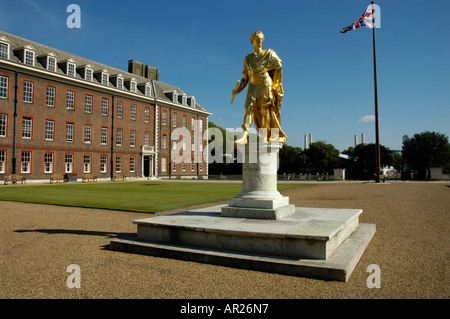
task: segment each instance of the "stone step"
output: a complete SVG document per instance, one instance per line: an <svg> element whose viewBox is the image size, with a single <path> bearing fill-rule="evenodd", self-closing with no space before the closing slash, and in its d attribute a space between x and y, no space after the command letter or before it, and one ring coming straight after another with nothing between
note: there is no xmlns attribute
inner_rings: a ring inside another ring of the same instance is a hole
<svg viewBox="0 0 450 319"><path fill-rule="evenodd" d="M275 220L222 217L221 212L225 204L207 208L194 210L176 214L147 218L134 221L137 226L137 239L148 242L172 244L192 247L268 255L280 257L316 259L326 260L330 257L341 243L357 229L359 216L363 211L359 209L342 209L308 208L296 207L295 212L284 218Z"/></svg>
<svg viewBox="0 0 450 319"><path fill-rule="evenodd" d="M343 242L329 259L325 260L303 259L295 259L283 258L253 254L247 254L194 247L190 247L161 243L151 243L137 240L136 238L124 239L112 239L109 247L110 249L123 252L142 254L158 257L170 258L188 261L198 262L231 267L237 268L254 270L287 275L305 277L324 280L329 280L347 282L361 257L374 235L376 228L374 224L359 224L359 228Z"/></svg>

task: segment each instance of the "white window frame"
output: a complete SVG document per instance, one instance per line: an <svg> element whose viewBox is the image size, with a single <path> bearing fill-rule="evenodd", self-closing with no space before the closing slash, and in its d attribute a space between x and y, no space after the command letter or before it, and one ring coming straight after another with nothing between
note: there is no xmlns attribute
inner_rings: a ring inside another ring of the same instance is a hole
<svg viewBox="0 0 450 319"><path fill-rule="evenodd" d="M152 95L152 90L150 85L145 85L145 95L149 97L153 96Z"/></svg>
<svg viewBox="0 0 450 319"><path fill-rule="evenodd" d="M29 49L24 49L24 54L23 58L24 60L24 64L32 66L36 65L35 64L35 52Z"/></svg>
<svg viewBox="0 0 450 319"><path fill-rule="evenodd" d="M135 93L136 93L137 89L137 82L132 80L130 82L130 92Z"/></svg>
<svg viewBox="0 0 450 319"><path fill-rule="evenodd" d="M91 172L92 156L91 154L84 154L83 157L83 172L85 173L89 173Z"/></svg>
<svg viewBox="0 0 450 319"><path fill-rule="evenodd" d="M31 173L31 165L32 155L31 151L22 151L21 156L21 173Z"/></svg>
<svg viewBox="0 0 450 319"><path fill-rule="evenodd" d="M71 90L67 90L66 93L66 109L69 110L75 110L75 92Z"/></svg>
<svg viewBox="0 0 450 319"><path fill-rule="evenodd" d="M136 145L136 131L134 130L130 130L130 147L135 147Z"/></svg>
<svg viewBox="0 0 450 319"><path fill-rule="evenodd" d="M123 102L121 101L117 101L117 112L116 114L117 118L123 118Z"/></svg>
<svg viewBox="0 0 450 319"><path fill-rule="evenodd" d="M125 80L121 77L117 77L117 85L116 85L118 89L123 89L124 81Z"/></svg>
<svg viewBox="0 0 450 319"><path fill-rule="evenodd" d="M177 113L173 113L172 118L172 126L176 128L178 125L178 118L177 114L178 115Z"/></svg>
<svg viewBox="0 0 450 319"><path fill-rule="evenodd" d="M6 161L7 155L6 150L0 150L0 173L3 174L6 172Z"/></svg>
<svg viewBox="0 0 450 319"><path fill-rule="evenodd" d="M0 137L5 137L7 136L8 122L8 115L3 113L0 113Z"/></svg>
<svg viewBox="0 0 450 319"><path fill-rule="evenodd" d="M109 74L105 72L102 72L101 75L101 84L107 86L109 85Z"/></svg>
<svg viewBox="0 0 450 319"><path fill-rule="evenodd" d="M122 156L116 156L115 161L115 172L117 173L121 173L122 171Z"/></svg>
<svg viewBox="0 0 450 319"><path fill-rule="evenodd" d="M47 56L47 70L50 71L56 72L57 68L57 59L55 57L51 56Z"/></svg>
<svg viewBox="0 0 450 319"><path fill-rule="evenodd" d="M150 121L150 109L149 107L145 107L144 110L144 121L145 123L149 123Z"/></svg>
<svg viewBox="0 0 450 319"><path fill-rule="evenodd" d="M103 145L107 145L108 141L108 128L106 127L102 127L101 130L101 144Z"/></svg>
<svg viewBox="0 0 450 319"><path fill-rule="evenodd" d="M150 133L149 131L145 131L144 134L144 145L146 146L150 146Z"/></svg>
<svg viewBox="0 0 450 319"><path fill-rule="evenodd" d="M67 122L66 125L66 142L74 142L75 126L75 125L76 124Z"/></svg>
<svg viewBox="0 0 450 319"><path fill-rule="evenodd" d="M88 81L92 81L93 79L93 69L86 67L85 70L85 80Z"/></svg>
<svg viewBox="0 0 450 319"><path fill-rule="evenodd" d="M55 107L56 89L56 87L47 85L49 86L46 86L46 106L49 107Z"/></svg>
<svg viewBox="0 0 450 319"><path fill-rule="evenodd" d="M167 136L168 135L164 134L162 136L162 149L166 149L167 147Z"/></svg>
<svg viewBox="0 0 450 319"><path fill-rule="evenodd" d="M1 41L0 43L0 58L9 59L10 53L9 55L10 47L9 43Z"/></svg>
<svg viewBox="0 0 450 319"><path fill-rule="evenodd" d="M92 142L92 125L88 124L85 124L84 127L84 143L87 144L91 144Z"/></svg>
<svg viewBox="0 0 450 319"><path fill-rule="evenodd" d="M134 121L136 120L137 105L135 104L131 104L130 109L130 119Z"/></svg>
<svg viewBox="0 0 450 319"><path fill-rule="evenodd" d="M33 103L34 85L34 83L30 81L24 81L23 84L23 102L28 103Z"/></svg>
<svg viewBox="0 0 450 319"><path fill-rule="evenodd" d="M165 110L163 110L162 113L162 125L167 125L167 118L168 112Z"/></svg>
<svg viewBox="0 0 450 319"><path fill-rule="evenodd" d="M53 157L53 153L51 152L45 152L44 155L44 173L53 173L53 164L54 160Z"/></svg>
<svg viewBox="0 0 450 319"><path fill-rule="evenodd" d="M119 128L117 129L116 130L116 146L122 146L123 144L123 129Z"/></svg>
<svg viewBox="0 0 450 319"><path fill-rule="evenodd" d="M104 98L102 98L102 108L101 115L104 116L108 116L109 110L109 100Z"/></svg>
<svg viewBox="0 0 450 319"><path fill-rule="evenodd" d="M93 110L93 96L88 94L85 94L85 113L87 113L91 114Z"/></svg>
<svg viewBox="0 0 450 319"><path fill-rule="evenodd" d="M108 155L101 155L100 158L100 172L103 173L107 173L108 161Z"/></svg>
<svg viewBox="0 0 450 319"><path fill-rule="evenodd" d="M76 73L76 64L71 62L67 62L67 67L66 74L69 76L75 77Z"/></svg>
<svg viewBox="0 0 450 319"><path fill-rule="evenodd" d="M45 140L49 141L53 141L54 140L54 136L55 122L54 120L46 120L45 125Z"/></svg>
<svg viewBox="0 0 450 319"><path fill-rule="evenodd" d="M163 172L167 172L167 159L166 157L162 157L161 160L161 171Z"/></svg>
<svg viewBox="0 0 450 319"><path fill-rule="evenodd" d="M22 139L32 139L33 125L33 119L30 117L22 117Z"/></svg>
<svg viewBox="0 0 450 319"><path fill-rule="evenodd" d="M72 153L66 153L65 156L65 166L64 164L65 169L65 173L72 173L73 171L74 154Z"/></svg>
<svg viewBox="0 0 450 319"><path fill-rule="evenodd" d="M136 160L135 156L130 156L129 161L129 172L134 173L136 169Z"/></svg>
<svg viewBox="0 0 450 319"><path fill-rule="evenodd" d="M9 83L9 77L1 75L0 76L0 98L7 99L8 99Z"/></svg>

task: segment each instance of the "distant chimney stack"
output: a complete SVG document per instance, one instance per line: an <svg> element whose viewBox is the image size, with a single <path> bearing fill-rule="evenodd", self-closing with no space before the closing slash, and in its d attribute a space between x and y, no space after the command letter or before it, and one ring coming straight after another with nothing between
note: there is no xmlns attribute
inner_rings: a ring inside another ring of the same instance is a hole
<svg viewBox="0 0 450 319"><path fill-rule="evenodd" d="M159 81L159 69L149 66L137 61L133 60L129 60L128 63L128 72L148 79L153 80Z"/></svg>

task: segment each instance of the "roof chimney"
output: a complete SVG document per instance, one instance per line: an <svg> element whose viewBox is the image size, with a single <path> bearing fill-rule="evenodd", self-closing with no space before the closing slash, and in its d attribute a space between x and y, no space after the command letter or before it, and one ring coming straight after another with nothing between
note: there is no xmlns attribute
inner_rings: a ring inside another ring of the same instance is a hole
<svg viewBox="0 0 450 319"><path fill-rule="evenodd" d="M128 72L148 79L153 80L159 81L159 69L149 66L137 61L133 60L129 60L128 63Z"/></svg>

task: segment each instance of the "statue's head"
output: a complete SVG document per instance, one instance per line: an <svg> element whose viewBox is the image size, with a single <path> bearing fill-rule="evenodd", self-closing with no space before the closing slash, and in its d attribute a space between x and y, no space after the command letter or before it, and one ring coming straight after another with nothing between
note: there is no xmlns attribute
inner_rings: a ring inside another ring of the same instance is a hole
<svg viewBox="0 0 450 319"><path fill-rule="evenodd" d="M262 40L260 41L264 41L264 34L260 31L256 31L251 34L250 39L251 43L253 43L254 39L258 38Z"/></svg>

